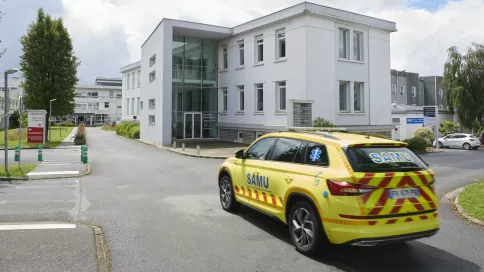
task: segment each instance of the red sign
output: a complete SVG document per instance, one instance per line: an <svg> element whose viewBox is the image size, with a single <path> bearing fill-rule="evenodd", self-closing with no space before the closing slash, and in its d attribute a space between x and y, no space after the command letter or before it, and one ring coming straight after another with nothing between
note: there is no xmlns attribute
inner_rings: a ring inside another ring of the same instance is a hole
<svg viewBox="0 0 484 272"><path fill-rule="evenodd" d="M43 143L44 135L44 128L42 127L29 127L28 130L28 143Z"/></svg>
<svg viewBox="0 0 484 272"><path fill-rule="evenodd" d="M136 120L137 118L137 116L133 116L133 119Z"/></svg>

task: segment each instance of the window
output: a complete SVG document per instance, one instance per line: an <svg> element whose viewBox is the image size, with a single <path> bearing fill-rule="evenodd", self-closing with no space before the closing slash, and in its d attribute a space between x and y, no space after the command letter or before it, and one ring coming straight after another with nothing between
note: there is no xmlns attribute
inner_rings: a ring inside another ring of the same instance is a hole
<svg viewBox="0 0 484 272"><path fill-rule="evenodd" d="M302 144L302 140L283 138L279 138L275 146L270 155L269 160L277 161L282 162L295 162L296 157L298 159L297 163L302 163L302 155L296 156L296 155L301 153L300 148Z"/></svg>
<svg viewBox="0 0 484 272"><path fill-rule="evenodd" d="M98 92L87 92L87 96L90 97L98 97Z"/></svg>
<svg viewBox="0 0 484 272"><path fill-rule="evenodd" d="M258 141L249 149L244 157L248 159L261 160L265 160L270 150L274 143L276 138L265 138Z"/></svg>
<svg viewBox="0 0 484 272"><path fill-rule="evenodd" d="M339 58L344 59L349 59L349 29L339 28Z"/></svg>
<svg viewBox="0 0 484 272"><path fill-rule="evenodd" d="M238 131L237 134L237 140L239 141L243 141L243 131Z"/></svg>
<svg viewBox="0 0 484 272"><path fill-rule="evenodd" d="M363 54L364 54L363 37L363 32L355 31L353 31L353 56L354 60L360 61L364 61Z"/></svg>
<svg viewBox="0 0 484 272"><path fill-rule="evenodd" d="M364 111L363 107L364 103L364 83L358 82L354 82L354 91L353 96L354 100L353 107L354 112L362 112Z"/></svg>
<svg viewBox="0 0 484 272"><path fill-rule="evenodd" d="M227 105L228 103L227 94L228 96L227 92L227 88L225 87L226 88L222 88L221 93L221 105L222 103L221 107L223 112L227 112L228 105Z"/></svg>
<svg viewBox="0 0 484 272"><path fill-rule="evenodd" d="M350 147L346 153L350 163L355 172L365 172L374 173L379 172L383 173L391 171L392 172L407 172L410 168L414 171L426 170L428 168L422 160L410 150L405 147ZM386 155L390 153L390 156Z"/></svg>
<svg viewBox="0 0 484 272"><path fill-rule="evenodd" d="M152 56L149 60L149 65L150 67L154 65L156 62L156 54Z"/></svg>
<svg viewBox="0 0 484 272"><path fill-rule="evenodd" d="M123 107L121 106L117 106L118 109L121 109Z"/></svg>
<svg viewBox="0 0 484 272"><path fill-rule="evenodd" d="M239 41L238 45L239 49L239 64L240 66L244 66L245 62L244 57L244 41L242 40L243 41Z"/></svg>
<svg viewBox="0 0 484 272"><path fill-rule="evenodd" d="M104 102L104 107L105 109L109 109L109 102Z"/></svg>
<svg viewBox="0 0 484 272"><path fill-rule="evenodd" d="M131 101L131 115L134 115L135 111L135 98L132 98Z"/></svg>
<svg viewBox="0 0 484 272"><path fill-rule="evenodd" d="M127 77L127 85L126 89L129 90L130 88L130 75L128 72Z"/></svg>
<svg viewBox="0 0 484 272"><path fill-rule="evenodd" d="M137 73L137 86L139 89L140 85L140 70L138 70Z"/></svg>
<svg viewBox="0 0 484 272"><path fill-rule="evenodd" d="M114 98L114 91L109 91L109 96L110 98Z"/></svg>
<svg viewBox="0 0 484 272"><path fill-rule="evenodd" d="M285 29L281 29L281 30L276 31L276 59L282 59L286 57L286 46Z"/></svg>
<svg viewBox="0 0 484 272"><path fill-rule="evenodd" d="M325 167L329 166L329 160L327 151L326 146L318 143L309 143L307 146L305 154L305 164L307 164L317 166L321 166Z"/></svg>
<svg viewBox="0 0 484 272"><path fill-rule="evenodd" d="M400 86L400 95L403 96L404 96L404 86Z"/></svg>
<svg viewBox="0 0 484 272"><path fill-rule="evenodd" d="M412 97L416 97L417 93L416 95L416 87L414 86L412 86L411 93L412 93Z"/></svg>
<svg viewBox="0 0 484 272"><path fill-rule="evenodd" d="M256 44L255 53L255 63L263 63L264 58L263 57L263 36L261 35L255 37Z"/></svg>
<svg viewBox="0 0 484 272"><path fill-rule="evenodd" d="M392 118L392 123L395 124L400 124L400 118Z"/></svg>
<svg viewBox="0 0 484 272"><path fill-rule="evenodd" d="M392 85L391 88L391 92L393 96L396 96L396 85Z"/></svg>
<svg viewBox="0 0 484 272"><path fill-rule="evenodd" d="M255 98L256 98L255 103L256 112L263 112L264 109L263 104L263 84L256 84L255 87L255 93L256 91Z"/></svg>
<svg viewBox="0 0 484 272"><path fill-rule="evenodd" d="M149 102L149 107L150 109L154 109L155 107L155 99L150 99Z"/></svg>
<svg viewBox="0 0 484 272"><path fill-rule="evenodd" d="M135 87L135 81L136 81L135 77L135 73L133 71L132 74L132 86L131 86L133 90Z"/></svg>
<svg viewBox="0 0 484 272"><path fill-rule="evenodd" d="M149 115L149 124L150 126L154 126L155 124L155 115Z"/></svg>
<svg viewBox="0 0 484 272"><path fill-rule="evenodd" d="M122 98L122 94L118 94L120 93L116 94L116 98Z"/></svg>
<svg viewBox="0 0 484 272"><path fill-rule="evenodd" d="M282 82L276 82L276 110L279 111L286 111L286 82L284 81L280 81Z"/></svg>
<svg viewBox="0 0 484 272"><path fill-rule="evenodd" d="M138 97L137 100L137 112L135 113L140 114L140 97Z"/></svg>
<svg viewBox="0 0 484 272"><path fill-rule="evenodd" d="M443 98L443 89L439 89L438 92L439 98Z"/></svg>
<svg viewBox="0 0 484 272"><path fill-rule="evenodd" d="M126 101L126 114L129 114L129 98L127 98Z"/></svg>
<svg viewBox="0 0 484 272"><path fill-rule="evenodd" d="M155 80L156 76L156 72L154 71L152 71L149 75L149 80L150 82Z"/></svg>
<svg viewBox="0 0 484 272"><path fill-rule="evenodd" d="M143 110L143 101L141 101L140 104L140 109Z"/></svg>
<svg viewBox="0 0 484 272"><path fill-rule="evenodd" d="M241 86L237 86L237 88L239 95L239 111L244 111L245 109L245 98L244 87L242 84Z"/></svg>
<svg viewBox="0 0 484 272"><path fill-rule="evenodd" d="M348 103L349 97L348 93L349 89L349 82L345 81L340 81L339 84L339 108L340 112L348 112L349 110Z"/></svg>
<svg viewBox="0 0 484 272"><path fill-rule="evenodd" d="M227 46L225 46L222 48L223 54L223 69L227 69L228 67L228 51Z"/></svg>

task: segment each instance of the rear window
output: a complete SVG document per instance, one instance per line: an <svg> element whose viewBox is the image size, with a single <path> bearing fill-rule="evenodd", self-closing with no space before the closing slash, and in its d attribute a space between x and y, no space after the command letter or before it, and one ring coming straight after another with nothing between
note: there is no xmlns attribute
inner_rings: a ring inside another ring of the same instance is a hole
<svg viewBox="0 0 484 272"><path fill-rule="evenodd" d="M352 167L355 172L396 172L419 171L428 169L427 165L415 153L404 147L368 147L362 148L350 147L346 153Z"/></svg>

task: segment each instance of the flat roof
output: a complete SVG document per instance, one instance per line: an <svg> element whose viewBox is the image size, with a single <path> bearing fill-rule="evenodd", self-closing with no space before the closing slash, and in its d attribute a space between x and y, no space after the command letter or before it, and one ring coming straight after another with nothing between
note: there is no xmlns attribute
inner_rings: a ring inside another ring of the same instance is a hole
<svg viewBox="0 0 484 272"><path fill-rule="evenodd" d="M94 85L76 85L75 87L76 91L78 89L91 89L108 90L122 90L122 87L120 86L112 86Z"/></svg>
<svg viewBox="0 0 484 272"><path fill-rule="evenodd" d="M120 72L125 72L125 71L140 67L141 67L141 61L137 61L137 62L132 63L120 68Z"/></svg>

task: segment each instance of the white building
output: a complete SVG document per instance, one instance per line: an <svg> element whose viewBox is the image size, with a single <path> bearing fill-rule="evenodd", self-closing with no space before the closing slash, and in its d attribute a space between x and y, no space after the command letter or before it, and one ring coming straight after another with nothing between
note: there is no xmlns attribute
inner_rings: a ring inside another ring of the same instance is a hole
<svg viewBox="0 0 484 272"><path fill-rule="evenodd" d="M97 78L96 81L97 84L108 81L110 85L116 84L116 86L96 85L77 85L75 91L76 95L75 100L75 108L74 115L78 122L84 122L88 125L98 125L115 121L121 120L122 112L122 100L121 79L112 79L106 80L106 78Z"/></svg>
<svg viewBox="0 0 484 272"><path fill-rule="evenodd" d="M231 28L167 19L163 19L141 47L141 102L146 104L141 111L141 140L166 145L172 143L172 137L185 139L212 138L250 142L267 131L284 130L293 126L311 126L315 118L322 117L340 126L355 130L379 132L389 134L392 127L390 95L390 33L396 31L395 23L366 16L305 2Z"/></svg>
<svg viewBox="0 0 484 272"><path fill-rule="evenodd" d="M122 87L122 120L139 120L140 111L142 107L141 96L141 84L140 80L141 70L141 62L140 61L131 64L121 68L122 78L123 82Z"/></svg>
<svg viewBox="0 0 484 272"><path fill-rule="evenodd" d="M9 77L7 82L8 86L9 94L8 106L9 110L9 114L11 114L15 111L20 109L20 97L23 93L23 90L21 86L21 78L17 77ZM4 108L5 86L5 82L3 76L0 80L0 113L2 116L5 112ZM0 127L3 128L3 124L4 118L0 117Z"/></svg>

